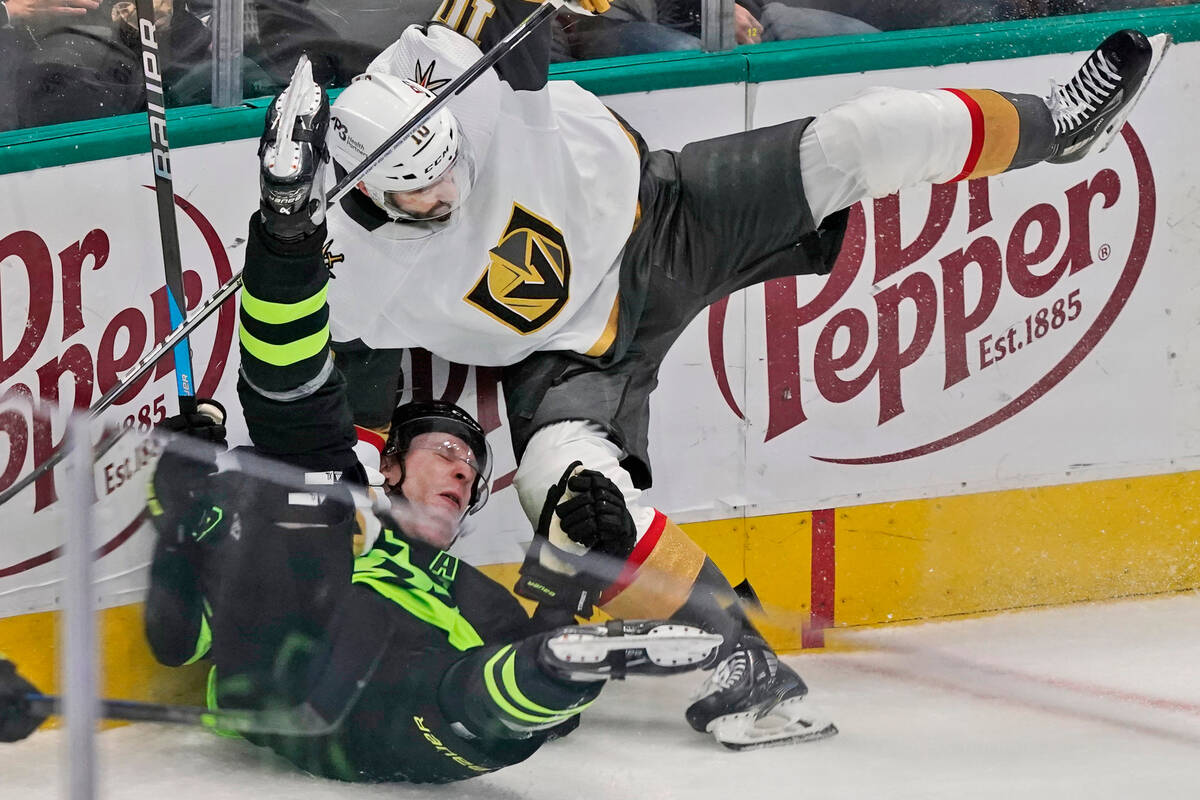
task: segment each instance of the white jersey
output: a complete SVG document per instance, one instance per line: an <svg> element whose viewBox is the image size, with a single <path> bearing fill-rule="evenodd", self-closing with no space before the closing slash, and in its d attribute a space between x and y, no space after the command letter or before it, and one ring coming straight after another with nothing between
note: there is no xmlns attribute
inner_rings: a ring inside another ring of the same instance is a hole
<svg viewBox="0 0 1200 800"><path fill-rule="evenodd" d="M568 81L546 83L533 90L515 88L491 71L447 104L458 120L476 161L476 181L462 206L443 223L400 223L387 221L364 194L352 189L339 206L329 210L326 256L334 277L328 288L334 341L361 339L371 349L422 347L447 360L480 365L509 365L538 350L566 350L595 355L603 354L615 335L620 255L635 222L640 170L636 143L597 97ZM477 46L447 28L412 26L368 68L422 81L435 90L480 56Z"/></svg>

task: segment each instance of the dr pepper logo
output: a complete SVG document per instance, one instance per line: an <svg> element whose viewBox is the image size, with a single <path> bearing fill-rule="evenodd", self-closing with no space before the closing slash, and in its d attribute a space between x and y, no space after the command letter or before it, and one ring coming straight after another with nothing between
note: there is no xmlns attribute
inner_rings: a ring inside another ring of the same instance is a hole
<svg viewBox="0 0 1200 800"><path fill-rule="evenodd" d="M1101 342L1121 314L1145 267L1156 221L1155 179L1142 142L1128 125L1107 152L1067 167L1037 166L1012 176L933 186L924 195L918 190L863 203L853 209L840 258L829 278L804 276L775 280L764 286L768 401L767 441L806 424L831 424L861 432L850 452L810 452L817 460L850 465L896 462L940 451L988 431L1034 404L1068 377ZM726 310L724 301L711 309L709 340L716 377L728 404L741 417L726 375L721 337ZM916 410L922 422L905 427L902 420Z"/></svg>
<svg viewBox="0 0 1200 800"><path fill-rule="evenodd" d="M107 226L84 223L78 230L57 223L52 232L28 229L0 231L0 308L4 309L0 337L0 489L7 488L64 442L67 408L85 409L121 380L121 376L168 334L171 329L156 229L127 220ZM189 311L233 277L232 266L215 228L198 208L177 196L181 240L204 244L183 249L184 282ZM103 417L105 423L128 426L143 434L175 409L172 355L168 355L118 397ZM229 302L209 321L216 333L192 339L199 396L213 395L228 363L236 320L236 303ZM97 494L102 498L124 486L143 493L145 482L131 478L152 460L145 442L126 456L111 456L96 463ZM11 501L6 514L38 513L57 503L56 467ZM0 578L28 569L55 558L56 550L28 554L17 563L0 563ZM141 516L118 522L120 531L106 531L105 553L127 539L141 524ZM197 342L212 340L211 353L195 351Z"/></svg>

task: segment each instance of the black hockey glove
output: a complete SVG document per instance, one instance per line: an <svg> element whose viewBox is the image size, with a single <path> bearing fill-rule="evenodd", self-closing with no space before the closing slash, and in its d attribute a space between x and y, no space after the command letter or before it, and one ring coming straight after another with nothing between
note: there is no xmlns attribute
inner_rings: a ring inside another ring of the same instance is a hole
<svg viewBox="0 0 1200 800"><path fill-rule="evenodd" d="M568 609L575 615L589 617L600 594L616 577L624 560L633 549L636 532L619 490L600 473L586 469L574 475L581 462L574 462L566 469L558 482L548 490L535 534L520 570L520 576L514 589L516 593L549 608Z"/></svg>
<svg viewBox="0 0 1200 800"><path fill-rule="evenodd" d="M224 422L226 418L226 412L222 404L210 398L196 398L197 411L192 413L181 413L167 418L158 425L156 429L176 434L182 434L222 446L226 446L226 428Z"/></svg>
<svg viewBox="0 0 1200 800"><path fill-rule="evenodd" d="M627 509L623 495L618 487L602 473L592 470L583 470L569 477L566 488L575 495L557 505L556 511L562 529L571 540L588 548L590 552L604 554L622 562L630 555L636 543L636 527Z"/></svg>
<svg viewBox="0 0 1200 800"><path fill-rule="evenodd" d="M13 663L0 657L0 742L15 742L27 737L40 726L46 717L32 711L27 695L39 692L34 686L18 674Z"/></svg>
<svg viewBox="0 0 1200 800"><path fill-rule="evenodd" d="M197 413L176 415L168 418L158 426L158 430L177 433L163 439L163 450L150 480L148 507L152 522L158 532L167 542L180 544L201 539L211 533L223 515L208 502L212 477L218 471L217 457L225 448L224 408L215 401L200 398Z"/></svg>

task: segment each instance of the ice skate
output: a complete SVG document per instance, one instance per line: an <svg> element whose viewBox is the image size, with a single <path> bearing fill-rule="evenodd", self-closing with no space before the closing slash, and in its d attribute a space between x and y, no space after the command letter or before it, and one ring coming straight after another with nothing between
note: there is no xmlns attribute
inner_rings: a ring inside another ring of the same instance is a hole
<svg viewBox="0 0 1200 800"><path fill-rule="evenodd" d="M1102 152L1116 136L1144 90L1172 40L1168 34L1159 34L1148 38L1137 30L1121 30L1105 39L1087 59L1074 76L1062 86L1054 83L1046 100L1055 128L1052 153L1046 160L1052 163L1066 163L1078 160L1093 150Z"/></svg>
<svg viewBox="0 0 1200 800"><path fill-rule="evenodd" d="M697 627L660 620L613 620L603 624L568 626L551 633L539 650L539 664L553 675L569 680L597 680L635 675L668 675L696 669L707 660L723 640L722 636L707 632Z"/></svg>
<svg viewBox="0 0 1200 800"><path fill-rule="evenodd" d="M686 719L696 731L711 733L722 744L730 749L741 750L794 743L829 737L839 732L831 721L817 716L804 700L808 690L803 680L764 645L754 645L735 651L718 664L698 693L698 699L686 710Z"/></svg>
<svg viewBox="0 0 1200 800"><path fill-rule="evenodd" d="M330 117L329 102L324 90L313 82L311 65L306 56L301 56L289 85L272 103L267 112L265 129L259 144L261 208L264 225L271 234L283 240L297 239L312 232L324 220L325 204L321 183L328 154L326 138Z"/></svg>

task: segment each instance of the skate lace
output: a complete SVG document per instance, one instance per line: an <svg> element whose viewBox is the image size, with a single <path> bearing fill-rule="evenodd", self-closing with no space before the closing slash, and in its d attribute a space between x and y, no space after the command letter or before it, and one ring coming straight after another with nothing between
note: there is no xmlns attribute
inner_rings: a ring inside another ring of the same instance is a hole
<svg viewBox="0 0 1200 800"><path fill-rule="evenodd" d="M1057 135L1073 130L1084 122L1087 115L1110 99L1120 85L1121 77L1116 68L1102 51L1096 51L1073 77L1064 86L1052 81L1047 104L1054 122Z"/></svg>
<svg viewBox="0 0 1200 800"><path fill-rule="evenodd" d="M737 651L717 665L696 694L696 699L729 689L738 684L744 677L749 667L749 660L744 651Z"/></svg>

